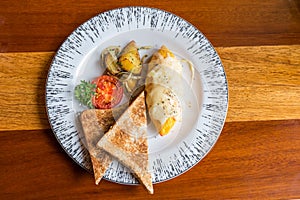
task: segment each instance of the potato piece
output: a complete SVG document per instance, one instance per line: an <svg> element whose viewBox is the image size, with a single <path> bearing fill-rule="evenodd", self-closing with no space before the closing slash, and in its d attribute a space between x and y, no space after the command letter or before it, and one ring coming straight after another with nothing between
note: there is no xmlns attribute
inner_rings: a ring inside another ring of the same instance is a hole
<svg viewBox="0 0 300 200"><path fill-rule="evenodd" d="M124 70L128 72L132 72L133 74L138 75L141 73L142 67L141 61L137 46L135 42L136 41L131 41L131 42L127 44L121 52L121 54L118 61L119 61L120 67Z"/></svg>
<svg viewBox="0 0 300 200"><path fill-rule="evenodd" d="M104 64L106 68L110 74L115 75L121 72L122 71L120 67L119 67L117 62L118 62L117 58L113 56L110 52L109 52L104 55Z"/></svg>

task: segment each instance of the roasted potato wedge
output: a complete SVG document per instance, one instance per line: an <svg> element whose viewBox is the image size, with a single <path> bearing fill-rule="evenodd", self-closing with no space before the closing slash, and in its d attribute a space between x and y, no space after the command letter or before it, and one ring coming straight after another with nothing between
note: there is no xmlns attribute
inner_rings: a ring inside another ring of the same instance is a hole
<svg viewBox="0 0 300 200"><path fill-rule="evenodd" d="M140 57L137 46L135 42L136 41L132 41L128 43L121 52L118 62L120 66L124 71L131 72L136 75L140 74L142 69L142 66Z"/></svg>

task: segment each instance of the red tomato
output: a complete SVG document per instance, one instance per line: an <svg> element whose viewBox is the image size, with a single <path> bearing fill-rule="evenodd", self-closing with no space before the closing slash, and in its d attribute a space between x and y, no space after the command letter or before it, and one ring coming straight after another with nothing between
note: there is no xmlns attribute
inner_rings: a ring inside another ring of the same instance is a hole
<svg viewBox="0 0 300 200"><path fill-rule="evenodd" d="M113 107L117 105L121 100L123 96L123 89L120 82L119 83L118 79L112 76L106 75L102 75L92 82L93 83L97 85L96 89L96 93L93 97L92 101L95 108L104 109L112 108Z"/></svg>

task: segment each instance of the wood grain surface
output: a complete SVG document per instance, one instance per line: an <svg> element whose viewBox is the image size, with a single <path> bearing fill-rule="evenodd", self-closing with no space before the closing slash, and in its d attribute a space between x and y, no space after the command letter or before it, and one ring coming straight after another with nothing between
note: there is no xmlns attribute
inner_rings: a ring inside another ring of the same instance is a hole
<svg viewBox="0 0 300 200"><path fill-rule="evenodd" d="M272 120L293 119L300 119L300 50L300 45L294 45L292 46L257 46L216 48L224 66L228 81L229 89L229 110L226 122L237 121ZM0 112L0 130L25 130L48 129L49 125L45 107L45 86L47 75L54 53L52 52L35 52L33 53L0 53L0 79L3 87L0 88L0 110L4 112Z"/></svg>
<svg viewBox="0 0 300 200"><path fill-rule="evenodd" d="M140 5L159 8L173 13L185 19L201 30L207 37L211 41L214 46L232 46L265 45L294 44L299 44L300 30L300 4L298 0L260 0L244 1L236 0L231 1L223 0L218 0L204 1L194 0L184 1L176 0L171 3L167 0L142 2L136 0L124 1L120 0L108 1L93 0L95 1L80 0L76 1L70 0L60 1L38 0L18 0L14 1L8 0L0 0L0 6L1 10L0 17L0 52L46 51L55 51L68 35L78 26L92 17L102 12L119 7Z"/></svg>
<svg viewBox="0 0 300 200"><path fill-rule="evenodd" d="M129 186L116 184L103 180L97 187L94 183L93 176L74 163L61 148L50 130L26 131L18 131L0 132L0 164L1 168L0 179L0 193L1 199L130 199L291 199L299 198L300 164L300 140L299 136L300 120L284 121L236 122L226 123L223 131L217 143L210 153L197 165L182 175L166 182L154 185L155 195L149 195L142 186Z"/></svg>
<svg viewBox="0 0 300 200"><path fill-rule="evenodd" d="M0 0L0 7L0 199L300 199L300 0L268 0L264 1L254 0L211 0L207 1L191 0L167 0L143 2L135 0L122 1L84 0L51 1L47 0ZM173 13L187 20L199 29L214 45L222 61L227 76L229 91L229 107L226 122L218 141L209 154L197 165L182 175L171 180L154 185L154 195L148 195L142 186L126 186L103 180L97 187L92 175L77 165L63 150L56 139L49 125L45 105L45 86L48 70L55 52L70 33L81 24L90 18L104 11L125 6L146 6L159 8Z"/></svg>

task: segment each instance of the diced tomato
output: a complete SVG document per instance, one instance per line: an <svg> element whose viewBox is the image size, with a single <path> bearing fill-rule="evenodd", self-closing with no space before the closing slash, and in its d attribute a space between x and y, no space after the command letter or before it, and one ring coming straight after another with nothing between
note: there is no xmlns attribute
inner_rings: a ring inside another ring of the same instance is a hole
<svg viewBox="0 0 300 200"><path fill-rule="evenodd" d="M121 100L123 96L123 89L121 85L121 84L116 77L107 75L102 75L93 81L92 83L96 84L96 93L93 97L92 101L95 108L104 109L112 108L113 107L117 105Z"/></svg>

